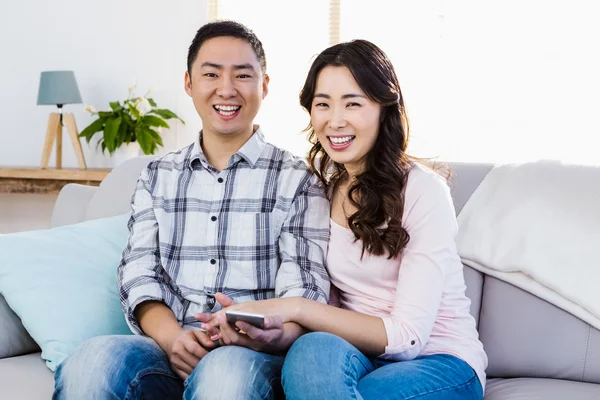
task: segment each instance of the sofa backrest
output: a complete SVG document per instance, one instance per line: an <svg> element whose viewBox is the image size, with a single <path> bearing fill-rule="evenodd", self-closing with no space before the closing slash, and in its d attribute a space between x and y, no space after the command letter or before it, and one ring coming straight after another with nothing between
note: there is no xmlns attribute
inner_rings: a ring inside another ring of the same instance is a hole
<svg viewBox="0 0 600 400"><path fill-rule="evenodd" d="M135 189L137 180L141 172L156 156L143 156L131 159L124 162L110 172L106 178L102 181L98 189L88 204L85 214L84 220L89 220L113 216L130 212L130 202Z"/></svg>
<svg viewBox="0 0 600 400"><path fill-rule="evenodd" d="M600 383L600 331L565 311L519 288L490 276L484 275L478 330L489 359L487 376L504 378L521 377L555 378L596 383Z"/></svg>

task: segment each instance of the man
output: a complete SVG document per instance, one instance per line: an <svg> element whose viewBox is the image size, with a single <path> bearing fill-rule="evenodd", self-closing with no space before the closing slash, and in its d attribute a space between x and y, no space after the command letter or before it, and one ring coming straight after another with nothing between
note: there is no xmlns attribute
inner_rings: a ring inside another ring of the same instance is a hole
<svg viewBox="0 0 600 400"><path fill-rule="evenodd" d="M273 398L280 390L279 377L285 351L302 332L302 328L293 323L273 323L266 328L263 342L253 340L239 332L241 346L218 346L201 330L194 314L216 312L229 302L241 302L281 296L301 296L325 303L330 289L324 264L329 224L329 206L322 189L303 161L265 142L262 133L253 121L268 90L269 79L262 44L250 30L234 21L208 23L199 29L189 49L185 88L202 120L203 127L199 140L187 147L150 163L140 176L133 199L129 241L119 268L119 287L126 318L135 336L110 336L95 338L79 347L59 368L56 375L55 399L192 398L236 399Z"/></svg>

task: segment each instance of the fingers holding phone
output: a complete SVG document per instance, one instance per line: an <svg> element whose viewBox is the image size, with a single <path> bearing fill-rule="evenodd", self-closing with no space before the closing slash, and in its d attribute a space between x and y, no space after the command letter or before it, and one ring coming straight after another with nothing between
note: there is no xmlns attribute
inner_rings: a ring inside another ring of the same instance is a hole
<svg viewBox="0 0 600 400"><path fill-rule="evenodd" d="M234 324L249 337L254 340L270 345L280 339L283 333L283 322L281 318L276 316L260 316L262 317L260 325L241 319Z"/></svg>
<svg viewBox="0 0 600 400"><path fill-rule="evenodd" d="M238 321L242 321L261 329L264 329L265 316L261 314L250 313L233 310L226 310L226 319L229 324L234 325Z"/></svg>

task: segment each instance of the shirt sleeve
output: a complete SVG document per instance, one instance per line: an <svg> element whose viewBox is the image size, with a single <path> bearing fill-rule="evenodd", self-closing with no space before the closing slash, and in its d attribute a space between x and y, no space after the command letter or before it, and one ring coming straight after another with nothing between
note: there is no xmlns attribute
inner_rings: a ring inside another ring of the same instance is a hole
<svg viewBox="0 0 600 400"><path fill-rule="evenodd" d="M280 267L277 273L275 288L277 297L303 297L325 303L328 301L330 282L325 266L326 254L329 236L329 218L330 214L329 203L325 195L324 189L315 176L311 174L304 182L303 187L295 197L283 224L279 240L279 249L281 261Z"/></svg>
<svg viewBox="0 0 600 400"><path fill-rule="evenodd" d="M418 179L414 181L410 200L407 192L404 225L410 236L409 242L403 253L399 273L394 306L390 316L383 319L388 339L388 344L381 358L405 361L413 359L419 355L427 342L432 330L440 304L444 288L445 275L456 262L460 263L456 248L455 240L457 226L454 209L448 186L440 178L420 173Z"/></svg>
<svg viewBox="0 0 600 400"><path fill-rule="evenodd" d="M136 334L143 334L141 329L134 315L135 308L142 302L153 300L162 302L172 309L180 321L183 308L180 300L172 291L168 284L170 280L160 261L159 234L159 226L154 212L152 197L149 189L156 178L156 171L149 166L142 173L137 182L131 205L131 215L128 225L130 233L118 270L118 287L120 294L120 298L127 322L132 332Z"/></svg>

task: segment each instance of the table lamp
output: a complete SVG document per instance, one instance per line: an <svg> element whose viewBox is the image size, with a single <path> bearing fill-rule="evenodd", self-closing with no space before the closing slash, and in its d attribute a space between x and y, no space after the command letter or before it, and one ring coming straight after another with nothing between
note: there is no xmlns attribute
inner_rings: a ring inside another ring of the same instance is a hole
<svg viewBox="0 0 600 400"><path fill-rule="evenodd" d="M65 125L69 134L78 161L79 169L86 169L86 164L84 158L81 144L78 135L78 131L73 114L68 113L63 115L62 108L64 104L78 104L82 103L81 97L73 71L46 71L41 73L37 104L40 105L56 105L58 108L58 113L51 113L48 121L46 137L42 154L41 169L47 169L51 152L56 140L56 169L62 169L62 127Z"/></svg>

